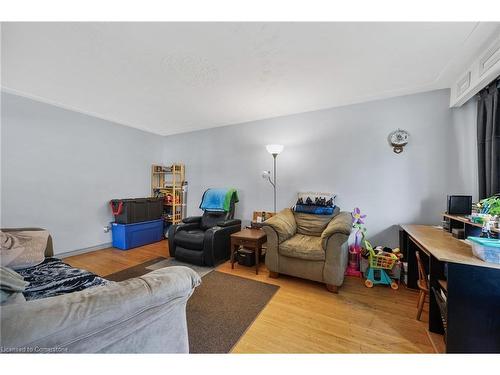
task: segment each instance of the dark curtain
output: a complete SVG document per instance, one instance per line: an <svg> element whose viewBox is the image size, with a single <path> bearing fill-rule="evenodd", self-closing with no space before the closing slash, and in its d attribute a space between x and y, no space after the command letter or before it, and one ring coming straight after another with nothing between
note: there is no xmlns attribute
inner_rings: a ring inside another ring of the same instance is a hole
<svg viewBox="0 0 500 375"><path fill-rule="evenodd" d="M491 84L479 93L477 120L479 185L479 198L482 199L493 195L500 192L500 128L499 83L498 81Z"/></svg>

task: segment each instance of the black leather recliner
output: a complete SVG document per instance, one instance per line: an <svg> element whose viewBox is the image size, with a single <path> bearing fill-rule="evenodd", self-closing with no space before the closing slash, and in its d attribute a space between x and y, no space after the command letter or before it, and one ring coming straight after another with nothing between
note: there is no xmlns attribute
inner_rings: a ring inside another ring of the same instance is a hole
<svg viewBox="0 0 500 375"><path fill-rule="evenodd" d="M234 219L235 202L233 198L230 204L230 208L228 212L213 211L215 212L205 211L202 216L186 217L181 224L173 225L168 229L168 239L170 255L180 261L202 266L213 266L230 258L230 235L241 230L241 220Z"/></svg>

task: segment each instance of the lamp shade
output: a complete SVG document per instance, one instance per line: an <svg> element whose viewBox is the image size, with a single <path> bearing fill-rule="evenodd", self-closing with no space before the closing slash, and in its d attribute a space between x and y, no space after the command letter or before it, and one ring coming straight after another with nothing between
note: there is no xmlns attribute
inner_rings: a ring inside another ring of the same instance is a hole
<svg viewBox="0 0 500 375"><path fill-rule="evenodd" d="M275 154L279 154L283 151L284 147L283 145L277 144L268 144L270 145L266 145L266 148L269 153L274 155Z"/></svg>

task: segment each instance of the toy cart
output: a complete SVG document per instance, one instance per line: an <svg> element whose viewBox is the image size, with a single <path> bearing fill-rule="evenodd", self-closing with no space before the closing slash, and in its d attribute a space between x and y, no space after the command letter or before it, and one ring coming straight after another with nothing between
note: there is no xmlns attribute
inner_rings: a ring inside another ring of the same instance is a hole
<svg viewBox="0 0 500 375"><path fill-rule="evenodd" d="M397 255L389 253L376 254L371 245L366 241L365 244L367 249L369 253L369 268L366 274L365 287L372 288L376 284L390 285L392 289L397 290L399 287L398 283L389 277L389 276L385 270L391 270L394 266L398 259Z"/></svg>

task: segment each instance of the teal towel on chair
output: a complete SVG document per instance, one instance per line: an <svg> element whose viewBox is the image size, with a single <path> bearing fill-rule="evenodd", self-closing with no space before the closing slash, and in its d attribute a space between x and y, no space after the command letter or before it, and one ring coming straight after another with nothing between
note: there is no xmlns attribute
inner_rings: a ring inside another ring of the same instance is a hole
<svg viewBox="0 0 500 375"><path fill-rule="evenodd" d="M203 210L212 211L224 211L226 212L230 210L231 201L234 196L234 203L238 202L238 198L236 189L232 188L225 188L221 189L207 189L204 194L199 208Z"/></svg>

